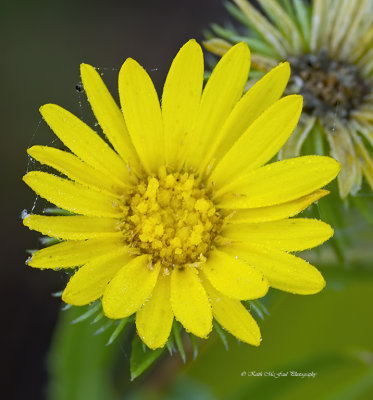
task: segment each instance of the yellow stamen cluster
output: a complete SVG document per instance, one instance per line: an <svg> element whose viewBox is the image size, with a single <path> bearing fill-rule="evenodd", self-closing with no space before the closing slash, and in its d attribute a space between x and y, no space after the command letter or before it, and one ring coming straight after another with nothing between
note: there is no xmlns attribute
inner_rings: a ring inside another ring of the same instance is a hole
<svg viewBox="0 0 373 400"><path fill-rule="evenodd" d="M186 173L182 174L178 173L167 174L166 169L162 168L157 177L148 177L147 181L139 183L133 191L128 194L125 201L127 208L127 214L122 225L125 238L128 243L142 252L153 256L153 262L161 261L164 266L174 266L201 261L210 249L213 240L220 231L222 224L222 219L219 215L213 203L209 198L207 191L195 178L193 174Z"/></svg>

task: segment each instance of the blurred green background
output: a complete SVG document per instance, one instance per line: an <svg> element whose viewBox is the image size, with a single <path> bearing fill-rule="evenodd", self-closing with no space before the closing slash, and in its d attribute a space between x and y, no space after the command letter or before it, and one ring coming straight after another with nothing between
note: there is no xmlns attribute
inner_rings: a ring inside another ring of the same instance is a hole
<svg viewBox="0 0 373 400"><path fill-rule="evenodd" d="M103 2L93 1L34 1L2 2L0 20L2 59L2 79L1 114L2 118L1 155L3 228L1 279L2 326L1 331L2 346L0 383L2 399L96 400L147 399L373 399L373 332L372 309L373 278L372 269L372 227L357 213L345 211L349 229L338 234L350 237L349 268L342 264L327 250L309 256L320 267L328 282L327 288L319 295L305 297L279 293L273 290L267 300L270 316L258 321L262 329L263 343L259 348L250 347L228 337L229 352L214 333L210 341L201 343L198 358L193 361L189 351L187 364L182 363L179 355L164 354L150 370L137 380L130 382L128 366L129 350L124 338L120 337L112 346L106 347L107 334L93 336L95 329L89 323L69 324L82 311L70 310L62 312L58 323L61 303L50 294L63 288L66 278L62 272L32 270L23 264L27 256L25 250L39 247L38 236L22 227L20 215L23 208L30 212L36 198L20 179L31 165L25 151L31 144L52 144L55 138L42 121L37 109L44 103L55 102L91 122L91 113L84 95L74 88L79 82L79 63L86 62L98 67L113 94L117 94L116 84L117 72L125 58L131 56L146 67L160 91L172 58L181 45L193 36L201 42L203 29L213 22L223 23L229 18L220 0L140 1ZM289 375L291 371L302 373L315 373L315 377L296 377L252 376L256 373L267 375L282 372ZM35 211L42 209L44 204L39 198Z"/></svg>

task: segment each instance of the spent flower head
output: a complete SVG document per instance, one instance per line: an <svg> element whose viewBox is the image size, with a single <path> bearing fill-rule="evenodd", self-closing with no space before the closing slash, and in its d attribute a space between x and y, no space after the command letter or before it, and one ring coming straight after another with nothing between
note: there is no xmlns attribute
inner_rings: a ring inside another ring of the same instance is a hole
<svg viewBox="0 0 373 400"><path fill-rule="evenodd" d="M297 124L302 108L302 96L292 95L280 99L289 79L289 63L282 63L267 74L242 96L250 65L250 51L245 43L236 44L223 56L203 89L204 68L202 50L193 39L180 49L172 64L164 86L161 105L150 77L136 61L127 58L119 73L119 94L122 111L118 108L95 68L81 64L81 78L92 109L106 137L107 142L81 120L57 105L47 104L40 108L46 122L71 152L43 146L33 146L27 151L33 158L61 173L63 177L40 171L29 172L23 179L38 195L74 214L62 216L28 215L22 220L27 227L63 241L36 252L27 262L32 268L76 269L61 297L66 303L78 306L101 300L105 315L111 319L121 319L135 314L138 335L149 348L154 349L165 346L175 317L192 334L205 338L211 333L213 317L228 331L244 342L259 346L260 334L258 326L241 301L264 297L269 286L292 293L312 294L320 291L326 283L316 268L291 253L317 246L332 236L333 232L329 225L315 219L291 218L328 193L321 188L336 176L340 167L331 157L307 156L266 164L279 151Z"/></svg>
<svg viewBox="0 0 373 400"><path fill-rule="evenodd" d="M355 195L361 187L363 174L371 188L373 188L373 161L372 157L373 135L373 56L372 48L373 32L373 0L348 1L332 0L257 0L264 13L262 13L246 0L233 0L227 6L230 12L247 28L244 34L238 32L233 28L225 29L216 25L212 26L214 33L205 43L206 48L215 54L222 55L236 42L244 40L249 44L252 51L253 66L262 73L268 71L280 61L289 60L292 70L292 75L286 93L300 93L304 99L304 108L298 127L280 152L281 159L297 156L302 153L330 154L342 164L342 170L338 177L340 197L344 198L349 194ZM251 78L249 86L256 80ZM306 150L307 142L312 144Z"/></svg>

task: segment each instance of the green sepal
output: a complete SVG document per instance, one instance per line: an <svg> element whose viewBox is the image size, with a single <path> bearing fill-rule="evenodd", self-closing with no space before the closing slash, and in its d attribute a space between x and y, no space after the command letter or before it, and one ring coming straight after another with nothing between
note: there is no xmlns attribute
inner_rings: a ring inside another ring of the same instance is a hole
<svg viewBox="0 0 373 400"><path fill-rule="evenodd" d="M113 320L108 319L92 334L97 335L98 335L106 331L110 328L111 328L114 322Z"/></svg>
<svg viewBox="0 0 373 400"><path fill-rule="evenodd" d="M106 346L108 346L112 344L116 339L122 331L126 325L129 319L128 316L127 318L123 318L122 320L117 321L117 325L110 337L106 344Z"/></svg>
<svg viewBox="0 0 373 400"><path fill-rule="evenodd" d="M198 344L197 337L190 333L188 336L191 342L193 350L193 360L197 358L198 354Z"/></svg>
<svg viewBox="0 0 373 400"><path fill-rule="evenodd" d="M78 317L71 321L71 324L75 324L83 321L89 318L99 311L101 308L101 302L95 302L88 306L88 307L87 311L82 314Z"/></svg>
<svg viewBox="0 0 373 400"><path fill-rule="evenodd" d="M170 335L168 341L166 342L166 346L169 352L170 356L171 356L175 353L176 349L175 347L174 336L172 335Z"/></svg>
<svg viewBox="0 0 373 400"><path fill-rule="evenodd" d="M152 350L145 346L139 337L136 334L132 342L132 348L130 362L130 371L131 381L138 377L156 361L161 355L164 351L165 347L156 350Z"/></svg>
<svg viewBox="0 0 373 400"><path fill-rule="evenodd" d="M228 343L227 339L222 327L220 325L216 320L213 320L213 325L216 332L220 338L223 343L224 346L227 351L229 350Z"/></svg>
<svg viewBox="0 0 373 400"><path fill-rule="evenodd" d="M179 322L175 320L173 324L172 330L176 345L177 348L179 352L183 362L184 364L186 361L186 354L184 349L183 342L181 336L181 334L182 328Z"/></svg>
<svg viewBox="0 0 373 400"><path fill-rule="evenodd" d="M265 313L268 317L270 314L266 307L258 300L247 300L249 301L245 301L244 303L247 309L251 312L252 312L262 320L264 320L264 315Z"/></svg>

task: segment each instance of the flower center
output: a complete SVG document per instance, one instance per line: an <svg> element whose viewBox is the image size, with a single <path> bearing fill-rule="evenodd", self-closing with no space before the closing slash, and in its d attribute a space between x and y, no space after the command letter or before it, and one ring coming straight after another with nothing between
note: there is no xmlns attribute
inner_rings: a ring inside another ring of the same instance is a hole
<svg viewBox="0 0 373 400"><path fill-rule="evenodd" d="M217 211L214 203L210 200L211 194L192 174L184 173L175 173L167 174L165 168L161 168L157 177L151 176L137 185L126 197L125 202L127 214L122 225L126 241L133 247L139 249L142 253L151 254L154 262L161 261L164 266L173 266L202 261L210 249L213 241L221 229L223 220Z"/></svg>
<svg viewBox="0 0 373 400"><path fill-rule="evenodd" d="M318 54L308 54L297 57L293 57L289 59L292 69L292 76L290 80L290 91L302 94L304 99L304 110L310 114L320 117L331 116L337 117L343 120L347 120L351 112L359 107L363 101L365 96L370 92L371 88L369 83L360 76L358 69L354 65L341 61L330 59L324 50Z"/></svg>

